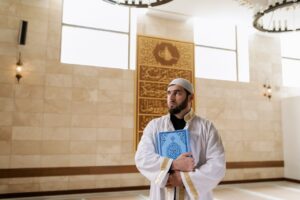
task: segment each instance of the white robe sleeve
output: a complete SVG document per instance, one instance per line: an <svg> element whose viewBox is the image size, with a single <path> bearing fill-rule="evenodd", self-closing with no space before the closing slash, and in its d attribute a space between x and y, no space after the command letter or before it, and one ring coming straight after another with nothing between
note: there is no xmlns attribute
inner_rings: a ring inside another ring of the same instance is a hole
<svg viewBox="0 0 300 200"><path fill-rule="evenodd" d="M204 164L197 168L192 172L181 172L181 177L186 190L191 198L196 200L201 199L201 194L205 196L205 195L213 190L225 175L226 166L224 148L220 137L218 133L212 123L208 127L208 137L206 141L207 142L206 151L206 161Z"/></svg>
<svg viewBox="0 0 300 200"><path fill-rule="evenodd" d="M139 143L136 154L135 155L135 162L138 169L146 178L157 185L161 188L165 187L169 175L168 172L170 168L173 161L172 159L166 158L159 156L156 152L155 144L156 144L155 138L156 134L155 122L152 120L146 127L144 130L143 135L140 142Z"/></svg>

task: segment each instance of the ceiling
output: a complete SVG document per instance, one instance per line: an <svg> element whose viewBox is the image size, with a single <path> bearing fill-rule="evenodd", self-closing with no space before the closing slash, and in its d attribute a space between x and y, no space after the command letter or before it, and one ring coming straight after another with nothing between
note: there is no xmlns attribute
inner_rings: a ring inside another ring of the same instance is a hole
<svg viewBox="0 0 300 200"><path fill-rule="evenodd" d="M166 11L170 14L169 18L173 13L180 14L184 17L199 17L204 18L208 20L213 20L222 22L247 23L252 23L252 21L254 10L246 6L241 6L239 2L249 2L249 5L265 5L267 0L174 0L166 4L150 9L156 11Z"/></svg>

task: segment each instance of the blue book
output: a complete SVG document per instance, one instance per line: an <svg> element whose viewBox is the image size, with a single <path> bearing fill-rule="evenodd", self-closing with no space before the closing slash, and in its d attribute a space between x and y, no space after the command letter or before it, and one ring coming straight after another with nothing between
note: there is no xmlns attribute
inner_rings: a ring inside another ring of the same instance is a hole
<svg viewBox="0 0 300 200"><path fill-rule="evenodd" d="M181 154L186 152L190 152L190 145L189 134L188 130L184 129L183 130L179 130L166 132L162 132L158 133L157 138L157 151L160 156L175 159Z"/></svg>

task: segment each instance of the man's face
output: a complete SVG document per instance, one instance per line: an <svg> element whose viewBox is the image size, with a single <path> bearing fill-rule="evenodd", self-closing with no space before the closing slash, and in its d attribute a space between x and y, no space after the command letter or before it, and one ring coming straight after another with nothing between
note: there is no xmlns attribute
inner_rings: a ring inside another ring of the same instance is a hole
<svg viewBox="0 0 300 200"><path fill-rule="evenodd" d="M173 86L168 87L167 92L167 101L169 112L172 114L177 114L179 113L187 107L189 99L188 100L187 92L181 86L175 85L171 85Z"/></svg>

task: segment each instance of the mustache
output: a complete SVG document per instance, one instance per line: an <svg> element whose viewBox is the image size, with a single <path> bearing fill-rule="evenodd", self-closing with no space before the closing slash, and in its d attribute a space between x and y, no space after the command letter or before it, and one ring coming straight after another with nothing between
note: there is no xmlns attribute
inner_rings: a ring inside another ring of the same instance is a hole
<svg viewBox="0 0 300 200"><path fill-rule="evenodd" d="M171 100L170 99L170 103L173 103L173 101L176 105L174 108L169 108L169 113L172 114L177 114L181 112L183 110L188 106L188 97L186 97L186 98L182 103L178 104L175 102L177 101Z"/></svg>

